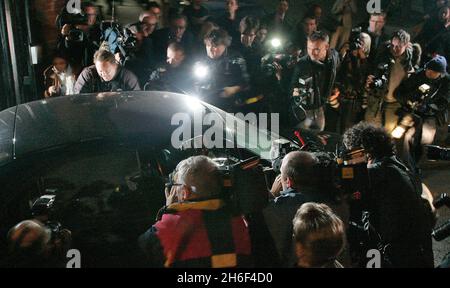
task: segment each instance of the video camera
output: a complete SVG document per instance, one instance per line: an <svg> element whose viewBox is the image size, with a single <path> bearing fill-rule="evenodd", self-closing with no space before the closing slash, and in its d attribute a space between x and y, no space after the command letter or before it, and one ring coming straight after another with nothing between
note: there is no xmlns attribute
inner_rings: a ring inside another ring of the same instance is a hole
<svg viewBox="0 0 450 288"><path fill-rule="evenodd" d="M260 163L259 157L253 157L246 160L235 163L229 163L230 160L226 158L220 158L212 159L219 167L219 171L223 181L223 194L225 199L228 200L236 213L245 214L254 213L262 210L268 204L268 194L264 171Z"/></svg>
<svg viewBox="0 0 450 288"><path fill-rule="evenodd" d="M450 236L450 220L447 221L447 222L441 225L432 231L432 235L435 240L437 241L441 241L445 239ZM448 194L444 193L442 194L441 194L439 198L434 201L434 205L437 209L442 207L445 206L449 208L450 208L450 198Z"/></svg>
<svg viewBox="0 0 450 288"><path fill-rule="evenodd" d="M361 148L362 149L357 149L343 152L336 160L337 166L336 175L337 183L340 187L344 195L351 195L353 200L361 200L362 195L367 188L369 181L368 171L367 166L367 159L365 151Z"/></svg>
<svg viewBox="0 0 450 288"><path fill-rule="evenodd" d="M102 34L101 40L108 43L109 49L112 53L120 53L122 57L124 62L129 58L129 54L131 54L135 51L137 43L137 39L133 33L132 30L127 27L122 26L118 23L113 21L103 21L100 27Z"/></svg>
<svg viewBox="0 0 450 288"><path fill-rule="evenodd" d="M70 26L69 32L67 36L68 40L75 42L83 42L86 38L83 31L76 26L81 25L87 25L88 21L88 16L81 11L82 10L77 10L76 13L69 13L65 6L64 8L57 17L56 21L57 27L60 31L66 24Z"/></svg>

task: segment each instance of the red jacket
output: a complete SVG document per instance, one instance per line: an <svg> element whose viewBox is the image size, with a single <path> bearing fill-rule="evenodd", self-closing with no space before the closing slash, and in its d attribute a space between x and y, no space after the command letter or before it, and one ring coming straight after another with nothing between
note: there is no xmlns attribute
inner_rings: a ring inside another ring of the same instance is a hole
<svg viewBox="0 0 450 288"><path fill-rule="evenodd" d="M162 248L164 257L164 267L210 267L214 268L245 267L252 266L251 255L251 243L247 224L242 216L234 216L225 208L222 200L215 199L206 201L175 204L168 207L168 211L175 211L171 214L164 214L161 220L154 225L151 230L151 234L157 237Z"/></svg>

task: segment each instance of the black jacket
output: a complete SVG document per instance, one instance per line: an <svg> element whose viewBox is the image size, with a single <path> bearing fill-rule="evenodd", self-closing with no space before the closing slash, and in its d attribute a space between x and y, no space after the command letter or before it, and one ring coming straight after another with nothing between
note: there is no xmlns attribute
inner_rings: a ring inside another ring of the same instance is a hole
<svg viewBox="0 0 450 288"><path fill-rule="evenodd" d="M248 90L250 79L247 70L247 65L245 59L238 53L228 48L221 57L217 59L212 59L208 57L204 57L200 62L207 66L209 70L208 76L204 79L198 79L197 85L201 86L200 95L207 102L225 110L229 110L234 104L235 97L223 98L220 95L225 87L239 86L244 90Z"/></svg>
<svg viewBox="0 0 450 288"><path fill-rule="evenodd" d="M97 72L96 67L93 65L84 69L78 78L74 89L75 94L89 93L106 92L129 91L135 91L140 90L139 82L136 76L131 72L125 68L119 66L118 71L116 75L112 80L107 82L102 80Z"/></svg>
<svg viewBox="0 0 450 288"><path fill-rule="evenodd" d="M368 168L370 183L370 222L381 236L384 245L388 245L387 252L388 257L394 267L434 267L431 243L431 213L428 205L421 197L422 190L421 184L395 156L376 159Z"/></svg>
<svg viewBox="0 0 450 288"><path fill-rule="evenodd" d="M428 79L425 74L425 70L420 70L413 74L402 82L395 92L395 96L398 101L406 110L410 110L408 103L408 101L414 102L418 101L420 104L417 111L413 111L421 117L435 117L441 125L447 122L448 113L447 110L449 102L450 92L450 78L448 74L436 80ZM422 84L426 84L431 87L427 97L422 100L418 99L421 95L418 89Z"/></svg>
<svg viewBox="0 0 450 288"><path fill-rule="evenodd" d="M324 106L334 87L337 73L340 65L340 60L338 52L333 49L331 49L328 54L326 61L324 64L312 61L308 54L301 58L295 67L290 86L291 96L293 89L299 87L299 79L305 80L312 77L312 86L315 92L307 100L305 108L307 110L317 109Z"/></svg>
<svg viewBox="0 0 450 288"><path fill-rule="evenodd" d="M169 91L177 93L189 94L194 92L192 85L194 80L192 76L192 63L188 62L188 60L184 60L178 67L172 67L168 64L162 65L149 74L150 76L145 85L144 89L148 91L149 90L156 90Z"/></svg>

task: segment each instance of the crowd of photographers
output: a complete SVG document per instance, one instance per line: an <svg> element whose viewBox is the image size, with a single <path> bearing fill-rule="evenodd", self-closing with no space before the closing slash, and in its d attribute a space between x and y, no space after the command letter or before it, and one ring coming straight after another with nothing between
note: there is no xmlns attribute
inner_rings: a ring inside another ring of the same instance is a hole
<svg viewBox="0 0 450 288"><path fill-rule="evenodd" d="M253 112L280 113L282 127L344 133L346 129L363 120L382 126L396 138L400 157L413 169L420 173L418 165L423 144L430 144L446 135L449 87L448 64L450 41L450 9L447 1L433 1L427 7L423 25L411 29L414 37L402 28L388 36L385 26L389 20L386 12L368 15L368 23L355 23L356 3L349 0L336 0L327 22L319 5L311 5L296 25L290 25L285 17L289 7L289 1L279 1L275 12L264 16L243 13L235 0L225 1L225 14L211 16L200 0L195 0L188 6L173 5L163 7L154 2L147 3L145 9L134 23L126 25L111 21L101 21L100 9L92 3L85 2L80 14L71 14L64 10L58 17L57 23L60 34L52 64L45 72L45 97L95 92L142 90L161 90L190 94L229 112Z"/></svg>
<svg viewBox="0 0 450 288"><path fill-rule="evenodd" d="M199 155L182 161L171 178L166 194L167 204L156 223L139 238L139 244L150 266L165 267L343 267L366 267L368 248L380 251L382 267L434 267L431 231L435 223L434 209L428 189L421 182L419 164L424 144L432 144L446 126L449 95L450 4L446 1L427 1L423 27L412 35L402 28L387 36L384 26L389 20L385 12L368 15L368 23L355 23L356 4L354 0L337 0L332 8L335 24L325 22L320 5L312 5L295 25L291 26L285 17L290 1L280 0L275 13L262 16L241 13L238 0L225 0L225 14L218 17L211 16L200 0L193 0L190 6L161 7L153 1L134 23L125 26L112 22L100 22L99 10L94 4L85 4L82 17L62 13L58 19L61 35L52 65L45 72L46 86L45 97L96 92L144 90L161 90L192 94L229 112L280 112L283 127L343 133L343 144L348 151L361 151L367 178L363 185L367 191L358 190L340 197L332 191L340 189L322 173L331 160L327 154L299 151L289 153L282 160L280 175L276 178L268 201L260 212L242 215L233 210L222 194L223 180L216 162ZM14 249L25 247L47 253L42 244L50 239L40 222L23 222L12 229L9 238ZM33 239L39 239L39 247L30 246ZM364 201L358 202L362 193Z"/></svg>

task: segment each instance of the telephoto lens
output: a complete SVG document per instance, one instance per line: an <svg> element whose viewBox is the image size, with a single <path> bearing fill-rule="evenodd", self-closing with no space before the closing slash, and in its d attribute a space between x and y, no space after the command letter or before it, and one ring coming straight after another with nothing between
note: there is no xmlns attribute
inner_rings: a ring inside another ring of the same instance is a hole
<svg viewBox="0 0 450 288"><path fill-rule="evenodd" d="M438 227L432 231L432 235L435 240L437 241L441 241L445 239L449 236L450 236L450 221L447 221L446 223Z"/></svg>
<svg viewBox="0 0 450 288"><path fill-rule="evenodd" d="M433 205L434 205L436 209L438 209L444 206L449 207L450 209L450 197L447 193L443 193L434 201Z"/></svg>
<svg viewBox="0 0 450 288"><path fill-rule="evenodd" d="M445 148L434 145L425 145L427 149L427 155L428 159L433 160L439 160L450 161L450 150L449 148Z"/></svg>

